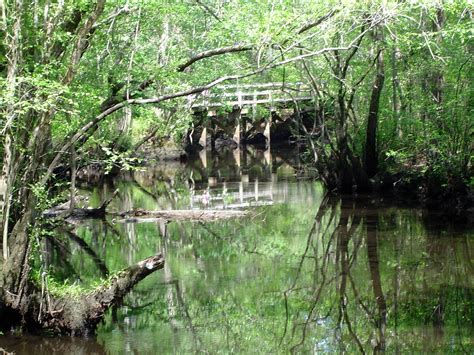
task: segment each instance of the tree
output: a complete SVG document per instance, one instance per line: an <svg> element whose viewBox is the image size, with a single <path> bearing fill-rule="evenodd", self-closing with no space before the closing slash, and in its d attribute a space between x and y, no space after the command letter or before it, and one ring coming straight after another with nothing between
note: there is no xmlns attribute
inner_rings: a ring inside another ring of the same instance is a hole
<svg viewBox="0 0 474 355"><path fill-rule="evenodd" d="M357 4L346 12L340 12L332 19L339 24L331 26L331 31L326 31L324 38L337 43L348 37L355 38L360 33L356 46L346 53L335 51L326 54L323 62L319 57L306 62L305 77L315 88L315 99L324 103L314 115L327 118L324 127L325 137L309 138L316 151L318 171L328 186L345 192L371 190L374 182L395 174L400 178L410 180L412 176L417 176L431 196L441 196L440 191L462 195L472 173L471 165L472 145L466 144L469 139L466 134L474 129L469 99L456 96L458 79L465 83L462 78L470 72L469 64L471 58L466 31L472 12L466 2L460 1L450 5L435 3L404 4L392 2L382 4ZM384 56L388 47L392 46L392 66L384 67ZM462 111L463 120L448 107L455 103ZM384 85L388 81L392 88L392 96L385 95ZM370 37L363 30L372 25Z"/></svg>

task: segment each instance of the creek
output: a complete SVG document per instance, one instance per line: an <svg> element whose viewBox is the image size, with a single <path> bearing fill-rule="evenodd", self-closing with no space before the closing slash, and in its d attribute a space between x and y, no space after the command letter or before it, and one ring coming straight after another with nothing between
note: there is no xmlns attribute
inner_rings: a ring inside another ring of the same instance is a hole
<svg viewBox="0 0 474 355"><path fill-rule="evenodd" d="M43 353L97 354L102 353L118 354L195 353L286 353L290 352L317 353L349 353L385 350L390 353L472 353L474 349L474 229L439 213L401 203L394 198L377 196L329 196L320 183L305 174L300 165L298 151L274 150L271 154L257 151L236 155L230 152L216 156L208 153L182 164L177 162L151 164L138 171L82 185L81 194L88 195L90 206L97 206L118 187L119 193L108 209L118 211L140 208L148 210L178 209L243 209L251 211L248 217L211 222L166 222L126 223L112 216L104 220L88 220L78 226L75 234L86 242L80 243L66 235L58 235L59 243L47 243L49 269L58 279L92 288L99 279L160 251L165 255L165 267L146 278L124 299L122 307L110 311L95 337L79 338L8 334L0 337L0 348L20 354Z"/></svg>

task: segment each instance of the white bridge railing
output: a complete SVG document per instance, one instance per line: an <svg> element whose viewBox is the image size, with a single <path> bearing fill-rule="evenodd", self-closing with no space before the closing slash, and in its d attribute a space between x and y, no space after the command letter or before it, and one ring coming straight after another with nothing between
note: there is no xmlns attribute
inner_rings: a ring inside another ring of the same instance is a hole
<svg viewBox="0 0 474 355"><path fill-rule="evenodd" d="M303 83L266 83L264 84L248 84L240 85L238 84L217 86L200 94L188 97L188 107L195 109L200 108L216 108L226 106L241 108L245 106L252 106L260 104L273 104L289 102L311 100L313 97L311 88L307 85Z"/></svg>

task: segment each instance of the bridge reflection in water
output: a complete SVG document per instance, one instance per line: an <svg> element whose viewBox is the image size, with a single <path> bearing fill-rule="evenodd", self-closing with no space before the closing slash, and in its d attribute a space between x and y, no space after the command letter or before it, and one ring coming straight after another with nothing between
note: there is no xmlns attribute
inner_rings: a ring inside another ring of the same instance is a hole
<svg viewBox="0 0 474 355"><path fill-rule="evenodd" d="M190 192L186 195L176 193L175 203L161 205L165 209L242 209L258 206L270 205L282 202L287 202L291 199L300 201L306 197L314 195L303 190L308 189L308 184L297 184L298 180L305 178L299 158L298 146L292 149L268 149L264 151L250 148L242 150L238 149L218 153L207 150L201 151L199 156L184 165L177 165L173 170L164 171L162 166L158 165L155 169L149 169L145 172L135 172L132 177L139 185L148 191L152 191L154 183L158 180L167 184L169 191L180 191L184 188ZM287 193L291 187L292 193ZM181 186L177 187L180 182Z"/></svg>
<svg viewBox="0 0 474 355"><path fill-rule="evenodd" d="M109 206L112 211L140 208L154 210L198 208L239 208L241 191L244 204L267 202L274 205L253 209L255 215L246 219L218 221L211 223L153 220L143 223L129 223L111 219L87 221L77 229L77 239L66 235L47 239L47 261L71 282L93 286L103 274L104 265L113 273L153 253L162 252L167 260L163 271L155 274L134 289L124 301L124 306L112 313L101 327L97 338L17 338L6 334L0 338L0 347L20 353L48 352L53 353L155 353L157 348L162 353L377 353L473 353L472 318L473 285L472 272L472 228L425 210L401 207L391 198L371 196L325 198L323 189L316 183L300 180L299 149L278 151L273 147L270 156L259 149L240 153L206 154L206 165L198 156L186 164L160 162L145 169L81 187L91 194L90 201L104 201L117 187L120 191Z"/></svg>

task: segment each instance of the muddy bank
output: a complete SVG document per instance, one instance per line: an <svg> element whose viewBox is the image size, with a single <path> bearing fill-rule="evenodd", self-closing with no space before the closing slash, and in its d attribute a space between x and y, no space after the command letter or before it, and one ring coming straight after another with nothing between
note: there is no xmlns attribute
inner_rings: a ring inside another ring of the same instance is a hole
<svg viewBox="0 0 474 355"><path fill-rule="evenodd" d="M431 209L437 210L449 215L474 215L474 193L473 189L469 187L461 177L451 177L448 183L407 170L406 172L388 173L380 173L372 180L374 193L389 195Z"/></svg>

